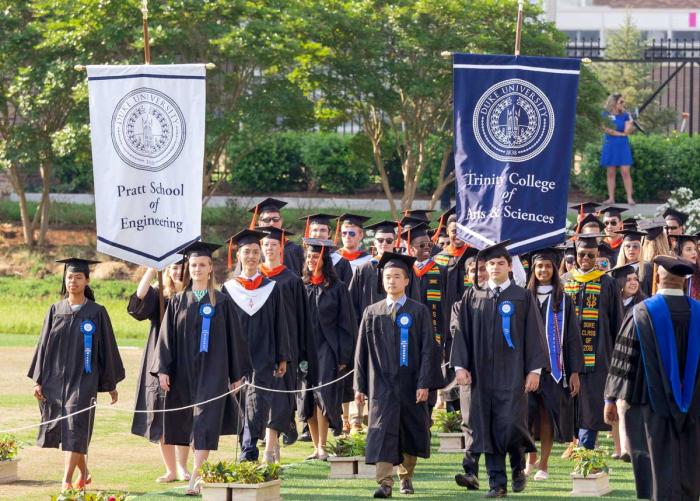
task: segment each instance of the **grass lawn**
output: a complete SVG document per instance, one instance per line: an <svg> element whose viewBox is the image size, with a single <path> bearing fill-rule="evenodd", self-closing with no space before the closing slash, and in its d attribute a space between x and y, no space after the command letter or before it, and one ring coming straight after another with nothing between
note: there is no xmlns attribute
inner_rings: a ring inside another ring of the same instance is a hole
<svg viewBox="0 0 700 501"><path fill-rule="evenodd" d="M153 480L163 472L157 447L130 433L131 414L98 408L89 461L95 489L121 489L131 493L131 499L146 500L160 500L184 498L184 482L166 486L156 484ZM282 493L284 500L344 500L370 498L376 485L370 480L328 480L328 464L317 461L306 463L302 460L312 451L308 444L298 443L282 451L284 470ZM38 408L31 394L32 382L25 376L33 351L29 346L8 346L8 339L20 336L0 335L0 356L3 361L3 369L0 373L0 430L34 423L39 420ZM28 444L20 453L19 473L21 481L0 487L0 499L17 501L44 499L59 490L62 470L62 453L54 449L41 449L34 446L35 430L17 432L17 437ZM453 476L461 470L461 456L457 454L440 454L435 452L429 460L419 460L414 483L417 492L411 499L481 499L487 490L483 486L480 491L468 493L454 483ZM543 483L530 482L525 492L511 497L526 500L570 498L571 482L568 475L572 467L570 462L559 459L563 447L557 446L554 451L550 466L550 480ZM121 352L127 369L127 379L119 385L120 399L116 407L127 410L133 407L136 379L141 349L123 348ZM615 461L612 465L611 480L614 490L606 499L634 499L634 487L630 465ZM212 460L235 458L235 437L221 437L220 450L212 454ZM106 404L107 396L101 395L98 402ZM481 479L486 479L482 466ZM395 497L402 498L397 489Z"/></svg>

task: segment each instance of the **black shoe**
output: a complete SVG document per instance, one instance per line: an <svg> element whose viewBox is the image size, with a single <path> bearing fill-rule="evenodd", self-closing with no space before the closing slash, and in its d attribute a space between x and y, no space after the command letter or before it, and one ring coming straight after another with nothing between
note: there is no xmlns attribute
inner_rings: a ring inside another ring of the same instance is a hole
<svg viewBox="0 0 700 501"><path fill-rule="evenodd" d="M284 446L290 446L294 444L297 440L299 438L299 434L296 428L295 424L288 433L282 433L282 441Z"/></svg>
<svg viewBox="0 0 700 501"><path fill-rule="evenodd" d="M513 475L511 487L513 492L516 493L522 492L525 488L527 483L527 478L522 469L518 473Z"/></svg>
<svg viewBox="0 0 700 501"><path fill-rule="evenodd" d="M378 487L374 493L374 498L388 498L392 497L392 489L390 486L382 484Z"/></svg>
<svg viewBox="0 0 700 501"><path fill-rule="evenodd" d="M403 494L414 494L414 488L413 488L411 479L402 479L400 482L400 493Z"/></svg>
<svg viewBox="0 0 700 501"><path fill-rule="evenodd" d="M507 496L507 492L505 488L493 488L495 489L490 489L486 495L485 494L485 498L502 498Z"/></svg>
<svg viewBox="0 0 700 501"><path fill-rule="evenodd" d="M625 453L621 455L620 458L623 462L629 463L631 462L631 458L630 454L626 453Z"/></svg>
<svg viewBox="0 0 700 501"><path fill-rule="evenodd" d="M477 477L473 474L459 474L455 475L455 481L460 487L465 487L469 490L479 490L479 481Z"/></svg>
<svg viewBox="0 0 700 501"><path fill-rule="evenodd" d="M311 442L312 440L310 434L307 432L305 432L298 436L297 440L301 442Z"/></svg>
<svg viewBox="0 0 700 501"><path fill-rule="evenodd" d="M338 437L344 434L342 428L334 428L332 429L333 435L334 437Z"/></svg>

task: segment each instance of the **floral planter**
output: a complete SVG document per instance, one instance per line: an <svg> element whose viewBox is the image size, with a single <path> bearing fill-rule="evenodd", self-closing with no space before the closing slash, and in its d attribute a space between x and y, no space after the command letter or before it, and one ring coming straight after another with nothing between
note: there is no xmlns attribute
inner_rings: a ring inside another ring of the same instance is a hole
<svg viewBox="0 0 700 501"><path fill-rule="evenodd" d="M328 457L328 462L330 465L329 479L339 479L356 478L358 471L358 465L360 460L364 461L364 457L360 456L341 457L335 456Z"/></svg>
<svg viewBox="0 0 700 501"><path fill-rule="evenodd" d="M18 479L18 459L13 459L15 460L0 461L0 484L8 484L13 482Z"/></svg>
<svg viewBox="0 0 700 501"><path fill-rule="evenodd" d="M202 484L202 501L281 501L280 488L282 482L278 479L267 482L256 484L222 483L213 484L209 483Z"/></svg>
<svg viewBox="0 0 700 501"><path fill-rule="evenodd" d="M438 453L460 453L465 451L465 439L464 434L460 432L461 433L438 433L439 443Z"/></svg>
<svg viewBox="0 0 700 501"><path fill-rule="evenodd" d="M592 473L585 477L579 474L571 473L571 477L573 481L573 488L570 495L588 497L596 497L605 495L613 491L609 484L609 476L607 472L600 472L598 473Z"/></svg>

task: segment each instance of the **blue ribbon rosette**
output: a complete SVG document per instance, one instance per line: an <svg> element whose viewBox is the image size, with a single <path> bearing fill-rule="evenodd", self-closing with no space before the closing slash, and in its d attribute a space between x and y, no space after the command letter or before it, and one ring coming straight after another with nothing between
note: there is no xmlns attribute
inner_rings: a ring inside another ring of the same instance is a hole
<svg viewBox="0 0 700 501"><path fill-rule="evenodd" d="M208 303L200 305L199 314L202 318L202 327L200 341L200 352L208 352L209 343L210 327L211 319L214 315L215 311L215 307Z"/></svg>
<svg viewBox="0 0 700 501"><path fill-rule="evenodd" d="M84 320L80 326L80 330L83 335L84 351L84 355L83 360L85 373L90 374L92 371L92 357L93 335L96 329L95 324L90 320Z"/></svg>
<svg viewBox="0 0 700 501"><path fill-rule="evenodd" d="M408 366L409 335L409 329L412 324L412 318L410 314L406 313L402 313L397 317L396 322L400 330L400 366Z"/></svg>
<svg viewBox="0 0 700 501"><path fill-rule="evenodd" d="M502 318L502 328L504 337L508 345L512 349L514 349L514 345L512 341L510 329L510 317L515 313L515 308L512 302L508 301L502 301L498 306L498 311Z"/></svg>

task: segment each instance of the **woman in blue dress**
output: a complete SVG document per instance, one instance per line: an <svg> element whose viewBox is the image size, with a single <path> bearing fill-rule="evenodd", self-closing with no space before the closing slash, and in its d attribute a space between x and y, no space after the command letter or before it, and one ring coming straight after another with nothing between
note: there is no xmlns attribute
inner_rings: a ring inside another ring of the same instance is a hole
<svg viewBox="0 0 700 501"><path fill-rule="evenodd" d="M613 94L607 99L606 109L603 113L603 128L605 133L600 162L601 167L607 168L607 178L608 198L604 203L615 203L616 167L619 167L627 197L627 204L635 205L632 195L633 191L630 169L632 162L632 156L628 137L633 131L633 122L631 116L625 111L624 98L621 94Z"/></svg>

